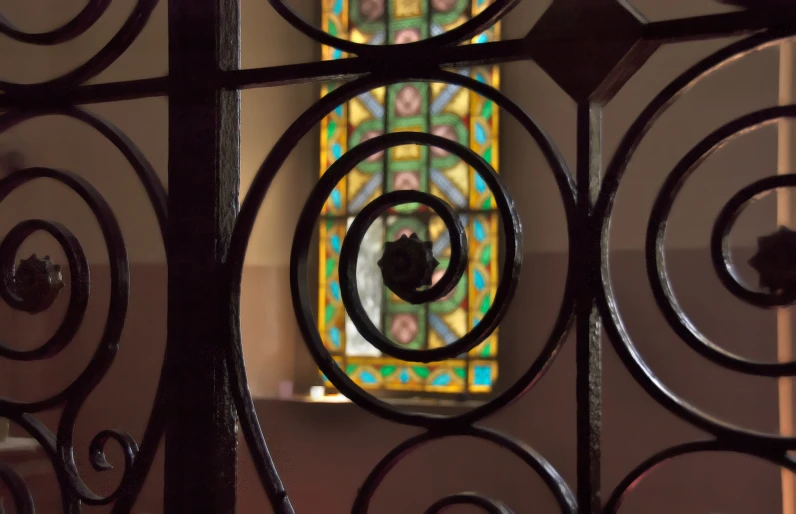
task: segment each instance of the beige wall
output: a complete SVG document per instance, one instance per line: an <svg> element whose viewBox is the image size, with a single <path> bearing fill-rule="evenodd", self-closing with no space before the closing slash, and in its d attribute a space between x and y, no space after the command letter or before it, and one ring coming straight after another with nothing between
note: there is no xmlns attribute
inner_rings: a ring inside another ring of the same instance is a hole
<svg viewBox="0 0 796 514"><path fill-rule="evenodd" d="M773 381L750 379L725 372L695 356L667 329L649 293L641 251L646 222L654 196L671 167L699 139L732 117L776 102L777 53L769 50L738 62L694 90L660 120L640 149L621 187L612 232L612 259L620 305L632 335L656 372L679 393L718 416L762 430L776 430L776 389ZM0 136L0 148L21 149L29 164L62 167L82 173L106 196L122 224L132 264L131 307L119 355L111 371L89 401L79 423L78 454L84 455L91 435L104 428L124 426L140 437L155 386L165 339L165 275L162 246L151 210L133 173L111 145L73 121L35 120ZM714 215L739 187L776 170L776 131L767 128L732 145L709 160L685 190L671 220L670 243L674 282L695 322L724 346L754 358L774 358L775 325L771 314L743 306L721 289L711 269L705 247ZM263 400L257 406L281 472L300 512L344 513L369 467L412 431L378 421L350 405L311 405ZM315 131L302 141L278 176L264 204L249 249L243 289L244 342L252 389L259 395L273 395L279 380L292 377L295 345L302 351L288 297L286 271L295 220L318 169ZM520 128L504 117L501 172L518 203L525 227L526 264L516 300L503 326L501 388L527 366L549 333L565 275L566 231L558 194L540 154ZM421 451L394 470L372 511L386 514L418 511L441 494L476 488L506 499L519 512L551 512L549 498L531 473L494 449L476 444L461 446L458 441ZM42 363L19 365L0 361L0 393L31 400L68 382L81 370L101 328L107 294L105 255L88 212L75 198L66 203L61 189L38 183L0 205L0 234L27 216L61 220L77 233L96 267L92 312L75 343L59 357ZM742 458L721 456L682 459L645 483L626 511L651 513L774 512L779 506L778 470ZM648 399L607 347L605 361L605 494L630 468L657 449L700 436ZM553 462L574 488L574 359L571 341L550 373L532 393L488 423L526 440ZM241 186L245 190L264 157L291 122L316 99L317 85L304 85L243 91ZM503 66L503 90L549 130L571 167L574 163L575 106L534 63L517 63ZM133 0L117 0L99 25L73 43L44 50L0 41L0 68L6 78L35 81L72 68L111 36L129 11ZM679 45L661 50L605 110L606 152L609 156L625 129L656 92L692 63L725 42ZM252 67L311 61L319 56L316 46L276 16L265 1L243 1L243 66ZM88 107L121 127L149 157L165 184L167 166L167 104L164 98ZM166 69L166 4L162 1L147 29L129 52L96 80L119 80L163 75ZM49 333L63 308L63 298L49 316L34 318L0 310L0 337L30 346ZM0 10L27 27L40 30L65 19L83 4L76 0L37 0L37 15L50 17L48 22L23 18L24 2L0 0ZM757 236L774 228L773 203L764 203L742 218L734 241L744 257ZM652 19L709 12L707 2L646 0L633 2ZM241 456L240 513L261 512L264 499L245 451ZM505 21L505 37L521 37L547 5L547 1L527 0ZM161 467L157 467L137 512L160 512ZM90 484L108 491L114 478L88 473ZM291 3L311 18L316 14L314 3L302 0ZM55 252L48 241L33 241L24 250Z"/></svg>
<svg viewBox="0 0 796 514"><path fill-rule="evenodd" d="M701 139L727 121L756 109L777 104L778 52L771 50L749 57L721 71L695 88L664 115L650 132L636 154L619 190L612 227L612 249L642 249L650 209L663 180L682 156ZM684 189L671 219L668 242L669 248L700 248L706 245L715 215L735 191L756 179L776 172L776 129L767 129L734 144L707 161ZM510 121L504 121L501 170L519 207L526 229L524 242L527 252L565 251L567 247L565 223L559 195L548 167L529 137ZM608 162L620 139L640 112L663 87L698 60L729 42L720 41L674 45L661 49L623 89L604 111L604 163ZM552 136L571 168L575 167L575 103L534 63L510 63L503 67L503 90L537 120ZM632 3L652 20L717 12L715 3L689 0L669 1L646 0ZM734 236L734 244L752 245L761 229L773 222L773 206L749 211L749 219L742 219ZM508 18L505 28L506 37L520 38L549 2L524 2Z"/></svg>
<svg viewBox="0 0 796 514"><path fill-rule="evenodd" d="M612 235L613 248L634 249L642 247L648 211L662 180L685 152L711 130L745 112L777 102L777 53L772 50L744 59L707 80L676 104L656 125L641 146L620 189ZM78 129L78 122L48 119L32 121L0 137L0 148L20 148L31 163L67 167L84 174L103 192L114 207L128 237L131 261L163 262L162 247L150 234L155 220L143 206L143 192L115 150L89 129ZM672 219L669 243L674 249L703 247L714 216L737 188L776 169L774 128L748 137L710 159L684 190ZM565 225L560 200L549 171L537 148L514 122L504 118L502 171L520 208L525 225L537 229L526 231L526 251L566 251ZM258 223L247 255L251 265L286 265L293 227L317 166L315 131L304 139L283 167L266 199L259 220L277 218L284 221L277 226ZM262 160L285 129L317 96L317 86L310 84L243 91L242 110L242 192L246 190ZM672 45L660 50L605 110L605 150L608 157L641 108L664 86L688 66L725 43L715 42ZM534 63L511 63L503 67L503 91L533 115L552 136L572 168L574 164L575 105ZM0 67L12 78L25 81L44 78L74 66L114 33L134 2L122 0L114 3L99 25L72 43L43 49L0 40ZM319 55L316 46L278 17L265 2L243 2L243 67L253 67L311 61ZM165 182L167 159L167 104L163 98L89 107L118 125L142 148ZM166 3L158 6L150 24L129 51L95 81L119 80L162 75L166 70ZM707 13L709 2L657 2L648 0L633 3L652 19ZM523 2L505 21L504 37L520 37L542 12L548 1ZM758 226L767 224L770 209L755 209L740 223L735 241L743 246L754 243ZM52 210L60 193L39 188L36 204L23 199L8 209L16 211L18 205ZM54 23L75 11L76 2L50 1L51 7L45 10ZM25 21L20 2L0 0L12 19ZM315 10L311 2L296 2L294 7L311 19ZM86 237L88 246L101 249L96 237ZM85 216L74 216L74 225L86 224Z"/></svg>
<svg viewBox="0 0 796 514"><path fill-rule="evenodd" d="M54 117L30 121L0 136L0 151L13 149L24 153L27 164L65 168L80 173L92 181L112 206L124 230L131 262L159 263L164 261L162 245L155 235L156 224L142 189L118 152L100 136L78 122ZM315 142L318 138L312 133L289 159L268 195L259 219L282 218L286 223L269 227L259 220L247 256L250 265L286 265L295 220L309 186L307 178L315 176L317 165ZM316 98L317 85L304 85L243 91L242 108L241 188L244 193L265 156L286 127ZM46 79L69 70L84 60L119 29L135 0L115 0L99 24L84 35L64 45L40 48L0 39L0 67L7 78L24 82ZM311 61L319 53L314 44L289 26L264 2L244 2L242 13L243 67L257 67ZM165 98L152 99L88 106L90 110L119 126L141 148L167 186L167 102ZM161 2L144 32L120 59L92 82L102 82L162 76L168 70L166 2ZM12 199L4 207L10 213L22 212L60 219L75 230L93 262L107 262L98 231L92 231L90 215L75 204L60 210L57 204L64 202L61 190L48 184L37 184L31 195ZM0 0L0 6L10 19L31 30L43 30L67 19L83 5L79 1L41 0L47 5L35 13L50 19L29 24L30 10L20 2ZM310 2L301 2L298 11L311 18L316 10ZM14 224L13 216L3 216L1 223Z"/></svg>
<svg viewBox="0 0 796 514"><path fill-rule="evenodd" d="M289 252L296 220L318 172L317 129L303 139L288 159L275 180L259 214L247 255L247 264L257 266L287 266L289 259ZM259 167L274 144L291 123L318 98L318 85L304 84L263 89L245 90L242 96L241 191L245 192ZM249 68L307 62L320 58L320 49L311 41L283 21L266 2L243 1L242 19L243 67ZM308 19L314 19L318 11L313 2L292 2L291 6ZM268 223L269 220L281 220L277 223Z"/></svg>

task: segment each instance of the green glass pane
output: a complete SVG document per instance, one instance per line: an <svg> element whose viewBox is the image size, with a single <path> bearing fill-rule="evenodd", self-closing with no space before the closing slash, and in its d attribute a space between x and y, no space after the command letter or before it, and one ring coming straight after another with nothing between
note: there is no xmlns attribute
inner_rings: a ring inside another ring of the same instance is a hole
<svg viewBox="0 0 796 514"><path fill-rule="evenodd" d="M483 346L482 353L481 351L482 356L490 356L491 354L492 343L490 342Z"/></svg>
<svg viewBox="0 0 796 514"><path fill-rule="evenodd" d="M337 36L337 31L336 27L334 23L330 21L328 24L328 33L334 36Z"/></svg>
<svg viewBox="0 0 796 514"><path fill-rule="evenodd" d="M490 245L486 245L483 250L481 256L481 262L484 266L488 266L491 262L492 248L491 243Z"/></svg>
<svg viewBox="0 0 796 514"><path fill-rule="evenodd" d="M325 322L328 324L333 319L335 311L335 309L333 305L327 305L325 309Z"/></svg>
<svg viewBox="0 0 796 514"><path fill-rule="evenodd" d="M418 376L424 379L428 377L430 373L428 368L420 366L414 366L412 369Z"/></svg>
<svg viewBox="0 0 796 514"><path fill-rule="evenodd" d="M488 198L482 203L482 208L485 209L490 209L491 207L491 198L492 197Z"/></svg>
<svg viewBox="0 0 796 514"><path fill-rule="evenodd" d="M355 364L348 364L346 368L346 373L349 375L353 374L356 370L357 369L357 365Z"/></svg>
<svg viewBox="0 0 796 514"><path fill-rule="evenodd" d="M492 147L490 147L484 152L483 157L487 162L491 164L492 162Z"/></svg>
<svg viewBox="0 0 796 514"><path fill-rule="evenodd" d="M331 120L330 120L327 127L327 138L332 139L336 130L336 125L335 121Z"/></svg>
<svg viewBox="0 0 796 514"><path fill-rule="evenodd" d="M490 118L492 114L493 106L492 101L486 100L484 104L482 111L482 115L485 119L489 119Z"/></svg>
<svg viewBox="0 0 796 514"><path fill-rule="evenodd" d="M464 379L466 374L464 368L456 367L458 368L454 368L454 373L461 378Z"/></svg>
<svg viewBox="0 0 796 514"><path fill-rule="evenodd" d="M491 302L491 298L487 295L483 300L480 307L480 310L482 314L486 314L490 306Z"/></svg>
<svg viewBox="0 0 796 514"><path fill-rule="evenodd" d="M380 370L381 375L385 377L390 375L391 374L396 370L396 366L392 365L385 365L387 366L383 366Z"/></svg>
<svg viewBox="0 0 796 514"><path fill-rule="evenodd" d="M331 276L334 270L335 266L335 260L332 258L328 258L326 261L326 270L325 270L327 278Z"/></svg>

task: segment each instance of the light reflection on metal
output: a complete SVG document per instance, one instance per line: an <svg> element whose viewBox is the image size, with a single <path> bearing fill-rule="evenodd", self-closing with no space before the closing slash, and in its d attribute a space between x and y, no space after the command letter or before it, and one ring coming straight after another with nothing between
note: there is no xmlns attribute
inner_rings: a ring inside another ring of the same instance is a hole
<svg viewBox="0 0 796 514"><path fill-rule="evenodd" d="M614 513L639 481L666 460L697 452L733 452L753 456L794 471L796 465L787 452L796 449L796 438L750 431L707 415L668 388L649 368L627 333L612 288L608 236L614 200L629 162L651 126L682 93L727 63L796 36L796 14L792 8L765 9L651 23L630 12L626 2L557 0L529 37L480 45L461 45L504 17L520 0L497 0L465 24L431 39L403 45L367 46L336 38L302 20L280 0L268 0L277 13L309 38L352 55L348 59L243 70L229 68L216 48L172 46L169 56L182 63L194 58L218 64L201 76L196 109L216 101L217 95L245 87L265 87L317 80L350 80L308 108L283 134L260 167L236 219L234 209L213 211L218 223L235 229L214 255L226 278L219 308L201 314L221 317L225 325L226 363L205 361L191 349L183 362L230 378L228 383L246 441L273 510L280 514L294 511L270 454L247 386L241 342L239 310L242 267L256 216L273 180L298 142L335 108L370 89L412 80L455 84L488 98L519 123L543 154L558 188L568 225L569 271L559 312L546 343L524 373L489 402L447 417L402 410L365 392L340 371L318 337L306 278L313 227L332 186L361 160L399 144L420 144L456 153L485 177L499 207L506 243L504 268L491 313L473 331L445 348L417 351L398 347L367 325L366 317L355 314L360 332L381 351L410 362L434 362L468 352L498 327L517 285L522 259L522 226L508 190L487 162L447 139L424 133L397 133L376 137L347 151L320 180L306 204L293 243L290 274L294 308L311 355L335 387L355 404L389 421L420 427L425 431L399 445L375 467L358 492L351 512L366 513L378 487L395 463L424 444L448 437L464 436L489 441L519 457L544 480L562 513ZM96 190L77 174L48 168L19 167L0 180L0 200L28 181L51 178L70 188L88 204L102 230L111 264L111 303L105 328L93 357L75 381L46 399L27 403L0 398L0 414L35 437L49 457L59 481L64 513L79 513L82 505L113 504L113 513L130 512L148 473L169 416L179 416L179 409L164 409L169 380L178 380L180 368L165 364L152 412L140 445L124 432L103 430L91 439L88 449L95 470L111 468L103 448L111 440L122 449L124 464L119 485L107 496L95 495L82 480L74 458L74 434L80 408L113 363L126 316L130 280L124 240L112 210ZM88 61L63 76L38 84L0 83L0 133L37 116L56 115L73 118L97 130L124 155L146 190L168 250L174 246L168 230L165 189L140 151L116 127L73 105L166 95L179 100L187 87L185 75L99 84L85 84L113 63L139 37L158 1L138 0L118 33ZM709 439L666 449L631 470L602 505L600 494L600 381L601 325L627 369L647 393L676 416L709 434ZM736 372L769 377L794 376L796 362L754 362L728 352L702 335L681 308L669 283L665 257L665 225L678 192L708 155L740 134L796 114L796 105L757 110L712 132L681 159L661 189L649 221L646 247L649 281L660 310L684 342L707 359ZM578 489L574 493L553 466L534 450L507 435L480 427L479 422L522 397L548 371L576 320L578 325ZM0 357L12 360L39 360L59 354L72 340L84 317L89 294L90 269L80 244L68 228L56 222L36 219L19 222L0 243L3 300L17 311L38 312L51 305L60 286L55 263L17 265L19 247L33 232L44 231L54 238L63 251L70 279L67 313L53 336L39 347L22 351L0 344ZM471 65L538 60L578 103L578 164L574 176L544 130L513 101L488 85L447 70ZM698 62L663 89L631 125L602 174L600 110L662 43L729 36L748 35ZM796 185L792 174L763 179L739 191L722 210L710 241L713 264L723 284L737 297L761 308L791 303L789 280L782 281L779 263L771 269L768 241L754 263L763 273L764 292L743 284L735 272L727 241L735 219L747 204L767 191ZM341 288L349 311L362 314L356 293L356 265L359 243L373 217L401 203L424 203L444 217L453 210L438 198L406 190L378 196L354 219L341 254ZM0 33L26 44L53 45L82 35L102 16L110 0L91 0L71 21L47 33L27 34L0 17ZM445 221L456 255L441 280L426 289L397 288L407 302L425 303L449 293L463 271L467 246L465 231L456 215ZM223 11L210 18L192 2L171 0L170 19L189 14L210 23L189 29L224 48ZM19 513L33 513L33 501L27 486L8 465L0 465L0 477ZM459 504L479 506L488 512L509 513L512 507L478 493L459 493L435 502L428 512ZM196 462L167 462L167 481L212 462L220 455L235 455L235 446L219 448L195 448ZM180 398L180 408L202 410L230 400L223 389L217 395ZM624 55L598 44L613 26L622 28ZM42 423L36 414L57 407L63 409L55 434ZM180 208L213 209L193 198L174 198ZM168 490L172 504L189 503L189 492ZM232 497L227 505L207 505L207 512L233 512ZM556 12L572 12L573 26L560 24ZM589 58L569 51L566 42L588 49ZM239 126L224 126L228 138L237 138ZM173 164L191 156L177 153L169 156ZM235 477L215 476L210 479L226 484ZM543 39L538 34L557 34L561 38ZM236 180L237 168L223 170Z"/></svg>

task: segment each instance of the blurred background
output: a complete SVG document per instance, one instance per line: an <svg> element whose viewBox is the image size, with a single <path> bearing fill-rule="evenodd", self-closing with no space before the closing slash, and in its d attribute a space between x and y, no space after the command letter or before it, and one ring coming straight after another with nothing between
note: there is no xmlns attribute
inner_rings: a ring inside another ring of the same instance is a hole
<svg viewBox="0 0 796 514"><path fill-rule="evenodd" d="M299 334L290 298L288 267L296 220L319 174L336 158L333 145L342 141L340 152L366 138L363 117L389 112L371 131L427 130L459 140L484 155L491 146L493 163L517 204L524 228L522 276L513 302L492 346L440 369L415 370L404 378L346 326L344 313L335 311L321 330L325 342L351 376L376 395L394 400L401 408L449 414L473 407L507 388L530 366L549 337L561 304L568 265L567 221L552 171L528 132L498 107L484 117L485 99L462 90L435 108L445 86L432 84L414 94L402 85L370 93L375 106L360 98L347 104L342 127L330 128L331 117L305 136L279 172L264 202L248 249L241 302L243 341L249 382L269 446L297 512L347 513L362 481L384 454L418 430L382 421L340 398L318 373ZM718 418L755 430L777 433L792 420L792 404L781 404L777 381L730 372L696 355L672 331L655 304L646 274L644 243L652 203L674 165L707 134L743 114L793 99L791 50L773 47L732 62L680 97L647 134L622 181L611 224L610 262L619 311L637 348L659 378L684 399ZM167 276L163 243L144 189L120 152L93 129L64 117L46 116L33 119L0 134L3 174L28 165L72 170L89 180L110 203L124 233L131 266L130 306L118 355L111 370L89 398L78 418L75 443L84 479L100 494L114 490L119 472L94 473L87 460L90 439L103 428L124 428L140 440L152 405L165 346ZM785 314L744 305L723 288L712 268L708 244L718 210L744 185L789 168L787 130L773 124L740 137L705 161L679 194L667 227L667 264L677 297L694 324L717 345L748 358L773 362L793 340ZM446 494L473 489L500 499L517 512L557 512L552 495L533 471L507 452L481 441L453 438L422 447L394 468L376 495L371 511L383 514L418 512ZM38 400L64 388L85 368L104 326L109 294L108 256L96 220L76 195L44 179L22 187L0 204L0 234L26 218L56 219L76 233L91 263L92 292L87 315L75 340L54 359L25 363L0 360L0 395L22 401ZM681 457L656 470L631 494L621 512L650 514L693 513L749 514L794 513L792 478L773 466L739 455L710 454ZM602 478L604 498L638 463L666 447L709 437L673 416L644 394L604 338ZM574 332L549 372L525 397L484 422L527 443L551 462L574 490L576 481ZM359 174L383 174L368 194L394 189L423 189L461 203L473 247L478 216L495 229L486 235L496 250L482 262L493 281L500 275L502 226L489 208L474 204L478 180L458 161L436 166L446 156L424 151L390 154ZM476 292L479 261L469 266L459 301L408 314L392 304L374 268L360 277L360 288L374 293L371 314L394 340L421 348L445 343L477 323L479 307L495 293L491 283ZM312 83L242 91L241 199L272 146L296 118L335 84ZM516 62L481 71L547 131L571 169L575 166L576 103L534 62ZM604 110L604 156L607 163L628 127L658 92L697 61L731 43L732 39L672 44L659 49ZM0 37L0 68L4 81L36 82L64 73L88 59L117 32L134 6L134 0L114 0L102 18L81 37L61 45L40 48ZM244 69L343 58L301 34L262 0L242 0L242 59ZM122 130L152 163L164 185L168 184L168 106L165 97L87 106ZM92 82L107 82L167 75L167 2L161 2L143 33L123 56ZM42 513L61 511L53 468L14 424L10 435L22 446L0 447L0 460L9 461L29 483ZM379 18L413 2L296 0L286 4L324 29L340 3L350 14L349 37L373 38ZM746 210L732 232L732 251L743 277L757 281L745 262L756 252L757 238L775 231L789 198L771 194ZM68 295L62 294L51 310L33 317L0 305L0 338L17 349L34 348L60 324ZM21 28L35 32L62 25L85 5L85 0L0 0L0 12ZM651 21L728 11L734 8L705 0L633 0L634 7ZM238 513L270 512L244 442L240 440ZM523 38L550 4L549 0L524 0L485 38ZM334 277L323 276L332 243L318 227L310 276L320 320L324 320ZM134 512L162 512L163 460L158 458ZM325 214L342 238L349 218L369 196L353 194L368 183L362 177L335 213L331 198ZM385 222L388 229L370 234L377 252L382 242L403 232L388 227L397 221L435 233L433 216L408 210ZM24 243L19 257L35 253L66 262L55 241L38 235ZM463 2L428 0L423 12L447 12ZM464 105L457 121L436 123L434 116L456 111L456 101ZM55 429L60 412L43 412L42 420ZM475 379L477 365L489 367L489 378ZM111 443L108 460L121 463L123 458ZM418 33L423 38L439 29L431 22ZM416 37L392 32L382 38ZM462 22L455 16L441 30ZM328 330L337 326L337 346ZM422 123L400 122L417 115Z"/></svg>

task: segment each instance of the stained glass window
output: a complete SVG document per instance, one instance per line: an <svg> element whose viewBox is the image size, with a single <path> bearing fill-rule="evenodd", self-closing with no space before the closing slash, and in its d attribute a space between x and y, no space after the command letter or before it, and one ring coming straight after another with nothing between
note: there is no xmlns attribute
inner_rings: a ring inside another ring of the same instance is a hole
<svg viewBox="0 0 796 514"><path fill-rule="evenodd" d="M446 297L430 304L417 306L405 303L384 287L377 262L383 253L384 243L415 232L421 239L433 241L433 252L440 264L434 274L434 281L443 275L450 253L449 236L440 218L423 206L407 205L398 207L371 226L360 249L357 273L360 295L369 317L393 342L414 349L439 347L453 342L475 326L490 307L498 281L498 222L493 200L482 178L457 157L438 148L409 145L390 149L359 164L333 192L326 203L320 228L319 305L318 324L324 343L342 369L361 386L369 390L439 393L490 393L497 377L497 332L461 358L431 364L409 363L384 356L361 336L345 314L338 279L338 260L343 238L353 217L369 202L386 191L414 189L440 196L458 211L467 233L469 248L469 269L455 289ZM367 92L341 106L322 121L320 144L320 168L322 173L349 148L380 134L399 131L423 131L446 137L471 148L498 170L498 111L492 102L457 85L412 82L396 84ZM491 0L323 0L322 24L325 31L342 38L366 44L399 44L430 37L451 29L483 10ZM495 66L479 66L457 71L498 88L499 72ZM472 39L473 44L499 39L499 25ZM341 51L324 46L323 59L338 59L346 57ZM335 83L322 86L322 96L334 89Z"/></svg>

